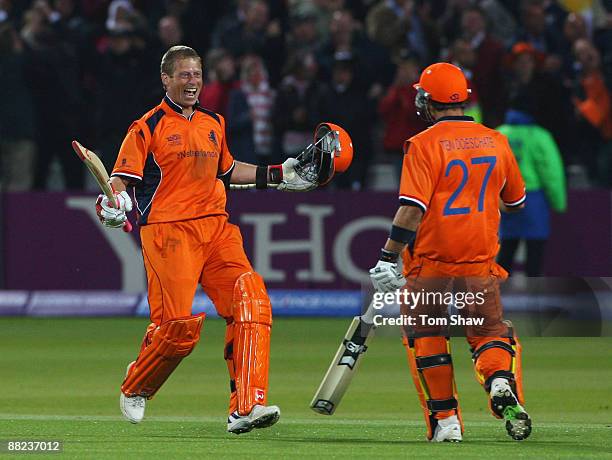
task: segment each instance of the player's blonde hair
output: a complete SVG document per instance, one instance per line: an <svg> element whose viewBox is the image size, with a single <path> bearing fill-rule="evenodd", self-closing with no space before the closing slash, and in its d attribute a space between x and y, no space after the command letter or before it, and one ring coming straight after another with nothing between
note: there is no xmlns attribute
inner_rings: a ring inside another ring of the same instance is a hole
<svg viewBox="0 0 612 460"><path fill-rule="evenodd" d="M160 68L162 74L173 75L175 66L177 60L191 58L197 59L202 66L202 59L194 49L190 47L181 45L176 46L173 46L166 51L162 58Z"/></svg>

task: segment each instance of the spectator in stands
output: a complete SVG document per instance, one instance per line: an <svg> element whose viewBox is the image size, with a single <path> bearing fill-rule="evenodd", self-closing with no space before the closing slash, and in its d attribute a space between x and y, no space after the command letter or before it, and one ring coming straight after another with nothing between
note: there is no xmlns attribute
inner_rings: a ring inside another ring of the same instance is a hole
<svg viewBox="0 0 612 460"><path fill-rule="evenodd" d="M463 36L462 21L462 15L465 9L471 6L471 0L448 0L438 19L438 29L441 35L442 44L448 47L457 39Z"/></svg>
<svg viewBox="0 0 612 460"><path fill-rule="evenodd" d="M433 8L432 2L427 0L416 0L416 5L411 20L411 30L408 35L407 40L408 48L417 54L422 62L434 62L441 52L441 46L440 33L432 12Z"/></svg>
<svg viewBox="0 0 612 460"><path fill-rule="evenodd" d="M95 47L92 39L93 32L93 28L80 14L79 8L76 0L53 0L53 9L49 8L47 16L51 26L59 39L70 46L77 55L79 68L81 73L80 78L82 80L87 72L95 71Z"/></svg>
<svg viewBox="0 0 612 460"><path fill-rule="evenodd" d="M509 48L512 44L516 33L517 25L516 21L511 11L508 10L501 0L479 0L477 3L485 13L491 25L490 29L493 36L504 45L505 48Z"/></svg>
<svg viewBox="0 0 612 460"><path fill-rule="evenodd" d="M77 190L83 188L84 176L82 165L74 161L74 154L66 148L74 137L78 137L79 120L81 116L81 89L77 56L70 44L61 40L57 33L51 26L48 15L51 10L47 2L37 1L31 9L26 12L22 35L25 46L25 63L24 70L25 80L36 102L34 106L34 117L37 128L37 148L38 154L34 178L34 187L38 189L46 189L51 162L57 157L62 167L64 183L67 188Z"/></svg>
<svg viewBox="0 0 612 460"><path fill-rule="evenodd" d="M295 5L293 9L297 10L300 8L310 8L314 6L315 10L318 33L322 41L328 41L331 26L332 18L335 12L345 9L349 9L353 15L356 9L360 9L353 4L358 3L363 3L358 0L297 0L297 5Z"/></svg>
<svg viewBox="0 0 612 460"><path fill-rule="evenodd" d="M223 38L233 31L238 30L243 26L247 12L248 6L251 0L236 0L234 7L230 9L230 12L219 18L215 27L212 33L212 45L215 47L223 47Z"/></svg>
<svg viewBox="0 0 612 460"><path fill-rule="evenodd" d="M221 115L226 116L228 112L229 95L231 91L239 87L239 82L236 78L236 65L234 57L224 49L218 48L210 51L206 57L206 61L207 81L200 95L200 102L202 106Z"/></svg>
<svg viewBox="0 0 612 460"><path fill-rule="evenodd" d="M376 101L369 97L361 83L355 76L355 71L359 68L356 58L347 52L340 52L336 54L332 72L332 79L328 95L324 100L325 104L324 119L341 126L350 134L353 143L354 153L353 161L348 171L334 179L334 184L340 188L349 188L353 190L360 190L366 188L368 169L373 159L372 132L376 111Z"/></svg>
<svg viewBox="0 0 612 460"><path fill-rule="evenodd" d="M533 104L529 114L535 119L535 123L551 132L557 142L566 145L569 141L568 134L571 130L572 119L567 115L571 113L571 108L564 103L567 99L567 93L560 81L548 72L543 70L546 60L546 56L535 49L529 42L518 42L513 47L506 59L506 63L510 69L505 87L506 91L506 101L510 101L519 99L532 100ZM569 149L564 152L564 157L573 154Z"/></svg>
<svg viewBox="0 0 612 460"><path fill-rule="evenodd" d="M97 118L96 128L97 140L96 144L101 154L101 158L110 171L125 133L125 127L130 125L137 114L145 112L148 107L160 99L164 95L155 75L160 71L154 73L153 62L146 51L139 46L139 38L134 30L129 30L130 26L124 25L109 32L108 41L108 47L99 57L97 97L95 108L97 112ZM147 73L142 69L148 69Z"/></svg>
<svg viewBox="0 0 612 460"><path fill-rule="evenodd" d="M464 11L473 6L479 7L489 22L490 26L489 29L491 34L496 40L501 42L506 46L510 46L515 35L517 25L515 16L513 11L508 8L509 4L517 3L517 0L506 2L502 0L447 0L441 13L438 16L438 32L443 43L448 46L463 35L462 28L462 16Z"/></svg>
<svg viewBox="0 0 612 460"><path fill-rule="evenodd" d="M170 47L184 43L184 30L178 17L173 15L164 15L157 21L156 34L150 41L151 42L148 47L148 60L152 62L158 61L165 52Z"/></svg>
<svg viewBox="0 0 612 460"><path fill-rule="evenodd" d="M491 128L497 126L501 123L503 111L502 60L504 54L502 45L490 35L487 29L487 19L483 11L477 7L469 7L463 11L461 18L462 37L469 42L477 57L473 70L473 85L478 93L482 111L483 123Z"/></svg>
<svg viewBox="0 0 612 460"><path fill-rule="evenodd" d="M561 44L562 74L566 78L574 78L575 76L573 49L574 43L579 39L588 39L588 35L586 22L583 16L578 13L569 13L563 27L563 36Z"/></svg>
<svg viewBox="0 0 612 460"><path fill-rule="evenodd" d="M87 58L83 54L91 51L91 44L87 43L91 31L85 20L79 15L76 0L54 0L52 4L53 9L49 3L41 2L47 9L47 17L50 24L59 37L64 41L68 42L76 48L80 59Z"/></svg>
<svg viewBox="0 0 612 460"><path fill-rule="evenodd" d="M359 80L360 86L366 90L371 98L379 97L392 79L394 70L387 49L371 41L359 28L349 10L338 10L333 15L330 30L329 40L324 44L318 54L318 60L321 67L321 74L325 81L330 81L335 58L338 53L347 53L356 58L355 78Z"/></svg>
<svg viewBox="0 0 612 460"><path fill-rule="evenodd" d="M287 38L287 48L293 52L303 51L304 52L316 52L321 45L321 39L316 21L317 20L316 11L308 3L306 5L291 12L290 19L290 31Z"/></svg>
<svg viewBox="0 0 612 460"><path fill-rule="evenodd" d="M262 0L253 0L244 7L244 20L235 24L221 32L214 43L215 47L224 47L237 59L246 54L255 54L261 56L269 70L271 81L275 83L279 81L281 68L285 51L284 37L279 19L270 20L270 15L268 3Z"/></svg>
<svg viewBox="0 0 612 460"><path fill-rule="evenodd" d="M120 33L125 31L136 32L143 32L147 24L143 15L135 8L130 0L113 0L110 4L108 10L108 15L106 21L106 30L112 33Z"/></svg>
<svg viewBox="0 0 612 460"><path fill-rule="evenodd" d="M33 99L30 90L25 83L23 45L13 25L9 21L0 23L0 79L2 83L0 87L0 98L2 105L0 112L0 191L22 191L31 189L33 182L33 175L36 152Z"/></svg>
<svg viewBox="0 0 612 460"><path fill-rule="evenodd" d="M279 88L273 115L274 130L279 144L278 150L283 154L289 156L295 156L301 152L303 148L312 141L314 129L323 119L322 109L325 105L325 99L327 92L327 86L317 80L318 65L312 53L298 53L291 55L288 61L286 75Z"/></svg>
<svg viewBox="0 0 612 460"><path fill-rule="evenodd" d="M516 214L502 213L501 230L501 246L498 261L508 272L512 272L514 257L519 244L524 239L527 247L527 256L525 271L528 277L541 276L546 242L550 235L550 209L559 212L565 212L567 204L564 167L558 148L551 134L536 123L532 112L533 100L524 94L511 102L511 108L506 114L504 124L497 129L507 136L517 161L526 185L527 197L525 208Z"/></svg>
<svg viewBox="0 0 612 460"><path fill-rule="evenodd" d="M273 163L273 147L272 114L274 103L275 93L270 87L266 70L262 59L258 56L247 56L242 60L241 81L240 87L232 91L229 98L228 121L228 128L229 146L233 155L237 160L254 164L268 165Z"/></svg>
<svg viewBox="0 0 612 460"><path fill-rule="evenodd" d="M433 61L439 53L439 36L437 32L435 23L431 17L431 2L416 0L400 0L388 1L382 0L372 7L366 18L367 32L370 39L388 49L392 56L397 56L404 48L419 56L422 62L428 63Z"/></svg>
<svg viewBox="0 0 612 460"><path fill-rule="evenodd" d="M470 90L469 98L464 109L465 114L472 117L477 123L482 123L482 113L479 102L478 92L472 82L474 77L473 70L476 64L476 53L471 47L469 42L462 38L458 38L453 43L450 49L448 60L462 70L468 82L468 86Z"/></svg>
<svg viewBox="0 0 612 460"><path fill-rule="evenodd" d="M415 102L416 91L413 87L414 83L419 80L420 72L420 64L417 57L405 51L401 54L397 64L397 71L393 82L378 103L378 111L385 125L383 140L383 147L386 153L392 157L398 178L400 177L403 160L403 148L405 140L423 130L428 126L416 113Z"/></svg>
<svg viewBox="0 0 612 460"><path fill-rule="evenodd" d="M369 11L366 18L366 24L368 37L375 42L393 51L406 48L406 38L411 28L411 20L415 4L415 0L380 0Z"/></svg>
<svg viewBox="0 0 612 460"><path fill-rule="evenodd" d="M165 4L173 3L178 5L172 10L167 6L167 14L179 18L183 30L184 36L183 44L187 44L191 47L204 53L211 49L212 37L212 32L222 16L225 12L234 2L229 2L226 0L172 0L172 2L165 0ZM143 3L148 4L153 2L148 1Z"/></svg>
<svg viewBox="0 0 612 460"><path fill-rule="evenodd" d="M0 0L0 23L10 20L12 12L12 4L10 0Z"/></svg>
<svg viewBox="0 0 612 460"><path fill-rule="evenodd" d="M158 36L160 43L162 49L166 50L171 47L182 43L184 34L179 20L177 17L168 15L161 18L158 23Z"/></svg>
<svg viewBox="0 0 612 460"><path fill-rule="evenodd" d="M574 46L576 64L580 70L576 83L573 101L578 121L576 128L580 149L587 164L591 177L600 183L609 186L612 180L611 168L612 164L612 109L610 92L606 86L603 74L601 70L601 59L598 50L587 39L578 39Z"/></svg>
<svg viewBox="0 0 612 460"><path fill-rule="evenodd" d="M594 31L593 40L597 47L601 51L602 59L602 71L607 82L608 88L612 88L612 2L609 0L593 0L593 7Z"/></svg>
<svg viewBox="0 0 612 460"><path fill-rule="evenodd" d="M548 27L554 30L558 31L562 30L564 24L568 13L566 6L561 5L560 3L564 3L567 5L572 2L561 2L558 0L537 0L537 3L541 4L543 6L545 15L545 21ZM536 0L530 0L535 2Z"/></svg>
<svg viewBox="0 0 612 460"><path fill-rule="evenodd" d="M561 70L562 62L560 54L562 51L562 23L556 28L547 24L546 20L547 18L545 8L541 0L523 0L521 7L521 27L517 36L517 41L526 42L530 44L538 51L547 57L543 65L546 70L551 73L556 73Z"/></svg>

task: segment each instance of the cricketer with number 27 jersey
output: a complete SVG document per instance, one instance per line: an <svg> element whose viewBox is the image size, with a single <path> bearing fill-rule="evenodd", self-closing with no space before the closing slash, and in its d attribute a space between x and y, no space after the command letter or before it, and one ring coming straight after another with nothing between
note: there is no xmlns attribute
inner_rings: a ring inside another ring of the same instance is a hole
<svg viewBox="0 0 612 460"><path fill-rule="evenodd" d="M518 207L525 201L525 185L515 158L505 136L496 131L474 122L471 117L464 116L442 117L431 127L407 140L404 146L404 157L399 197L401 204L418 206L425 213L417 233L413 255L449 263L467 263L482 262L494 258L499 249L498 230L500 219L499 202L500 196L506 207Z"/></svg>

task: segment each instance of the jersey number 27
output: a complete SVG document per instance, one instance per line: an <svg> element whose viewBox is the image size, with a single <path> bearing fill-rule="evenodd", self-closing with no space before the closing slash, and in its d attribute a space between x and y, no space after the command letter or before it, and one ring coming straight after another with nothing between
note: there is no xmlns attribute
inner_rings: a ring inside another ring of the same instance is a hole
<svg viewBox="0 0 612 460"><path fill-rule="evenodd" d="M454 167L458 167L462 173L461 181L444 206L443 216L469 214L471 211L470 207L452 207L454 202L460 194L467 183L469 174L468 167L464 161L460 159L454 159L448 163L445 173L445 177L448 177L451 171ZM470 164L475 165L487 165L487 169L484 176L483 182L481 186L478 201L478 212L484 211L484 200L486 188L497 159L495 156L472 157Z"/></svg>

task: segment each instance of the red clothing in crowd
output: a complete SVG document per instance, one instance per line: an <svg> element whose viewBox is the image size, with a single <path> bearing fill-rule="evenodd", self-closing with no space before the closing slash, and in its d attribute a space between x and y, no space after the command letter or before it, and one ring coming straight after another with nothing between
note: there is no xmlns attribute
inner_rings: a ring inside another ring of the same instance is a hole
<svg viewBox="0 0 612 460"><path fill-rule="evenodd" d="M385 150L401 152L405 140L425 129L427 124L417 116L414 100L415 102L416 90L410 85L404 85L400 86L391 86L379 103L378 110L385 123L385 129L383 141L383 145Z"/></svg>
<svg viewBox="0 0 612 460"><path fill-rule="evenodd" d="M216 81L206 85L201 92L199 99L200 104L205 108L209 110L220 114L227 117L227 112L230 92L234 89L239 88L240 82L236 80L226 82Z"/></svg>
<svg viewBox="0 0 612 460"><path fill-rule="evenodd" d="M477 59L476 64L473 69L472 88L476 89L480 97L480 106L482 111L483 123L487 126L493 128L499 126L503 121L503 95L502 62L504 54L503 45L493 38L487 35L481 35L472 40L472 46L477 54Z"/></svg>

